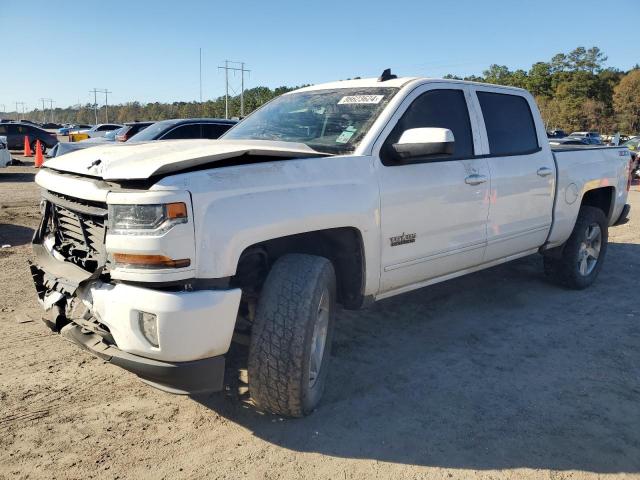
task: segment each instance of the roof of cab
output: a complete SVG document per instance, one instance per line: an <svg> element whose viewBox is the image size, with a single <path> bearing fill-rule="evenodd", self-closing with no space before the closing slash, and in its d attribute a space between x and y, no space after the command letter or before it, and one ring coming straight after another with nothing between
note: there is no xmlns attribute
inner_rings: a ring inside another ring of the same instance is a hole
<svg viewBox="0 0 640 480"><path fill-rule="evenodd" d="M338 81L307 86L289 93L331 89L354 88L364 88L387 87L401 88L411 83L445 82L448 83L463 84L505 89L526 92L526 90L516 87L453 79L448 79L424 77L402 77L381 81L375 76L370 78L362 78Z"/></svg>

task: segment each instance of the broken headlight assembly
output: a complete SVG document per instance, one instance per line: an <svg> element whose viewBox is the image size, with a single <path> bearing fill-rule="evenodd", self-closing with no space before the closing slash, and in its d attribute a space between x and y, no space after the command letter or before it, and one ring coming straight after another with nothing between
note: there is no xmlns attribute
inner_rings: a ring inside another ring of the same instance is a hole
<svg viewBox="0 0 640 480"><path fill-rule="evenodd" d="M114 234L137 235L160 235L165 233L178 224L187 223L188 219L186 203L181 202L162 204L135 205L117 204L109 205L109 233Z"/></svg>
<svg viewBox="0 0 640 480"><path fill-rule="evenodd" d="M175 225L188 223L188 213L186 204L182 202L161 204L109 204L109 235L158 236L170 231ZM190 258L173 259L164 255L116 252L111 252L112 258L117 266L122 268L145 269L168 269L189 267L191 263Z"/></svg>

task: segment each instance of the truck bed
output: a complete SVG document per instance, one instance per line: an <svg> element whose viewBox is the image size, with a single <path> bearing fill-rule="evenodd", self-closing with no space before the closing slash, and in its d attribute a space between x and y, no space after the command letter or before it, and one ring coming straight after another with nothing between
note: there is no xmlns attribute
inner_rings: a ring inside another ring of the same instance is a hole
<svg viewBox="0 0 640 480"><path fill-rule="evenodd" d="M611 206L609 214L610 225L616 222L622 211L626 202L627 195L630 155L629 150L625 147L593 146L578 146L572 145L567 147L553 146L552 151L556 165L556 195L554 209L554 221L548 240L548 246L553 247L562 244L570 235L581 204L581 199L586 191L595 188L609 187L611 192Z"/></svg>

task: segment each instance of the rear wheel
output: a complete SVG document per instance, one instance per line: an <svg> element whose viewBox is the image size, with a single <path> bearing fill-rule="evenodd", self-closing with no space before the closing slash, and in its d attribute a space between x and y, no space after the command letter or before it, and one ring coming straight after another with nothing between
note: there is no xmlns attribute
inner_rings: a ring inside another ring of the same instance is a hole
<svg viewBox="0 0 640 480"><path fill-rule="evenodd" d="M561 283L573 289L583 289L589 286L594 282L598 275L605 257L608 243L608 224L606 216L599 208L584 205L580 210L574 229L570 237L564 245L560 258L544 257L545 272L553 277Z"/></svg>
<svg viewBox="0 0 640 480"><path fill-rule="evenodd" d="M34 153L36 152L37 142L35 141L34 140L31 144L31 149ZM42 142L40 142L41 151L44 155L46 152L46 145Z"/></svg>
<svg viewBox="0 0 640 480"><path fill-rule="evenodd" d="M250 394L259 408L276 414L294 417L300 417L308 414L318 405L324 389L332 340L335 307L336 283L334 270L330 261L322 257L298 254L290 254L282 257L276 262L267 277L260 296L250 342L248 369Z"/></svg>

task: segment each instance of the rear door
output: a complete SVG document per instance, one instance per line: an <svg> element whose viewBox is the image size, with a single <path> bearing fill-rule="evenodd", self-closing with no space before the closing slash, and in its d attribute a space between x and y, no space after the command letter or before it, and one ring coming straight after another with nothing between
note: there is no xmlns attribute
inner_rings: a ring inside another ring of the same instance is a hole
<svg viewBox="0 0 640 480"><path fill-rule="evenodd" d="M489 215L485 261L490 261L533 250L544 244L551 226L555 184L555 164L548 148L542 149L544 138L537 132L545 132L537 108L529 95L518 95L518 91L487 87L471 87L476 91L473 100L477 102L483 138L483 153L487 161L491 176Z"/></svg>
<svg viewBox="0 0 640 480"><path fill-rule="evenodd" d="M408 95L381 136L379 175L381 204L381 293L411 288L431 279L463 270L481 264L484 256L488 210L489 173L486 158L475 158L474 152L479 145L474 115L469 116L469 100L470 92L466 86L434 82L417 89ZM436 127L451 129L455 138L455 150L452 156L419 158L406 162L395 162L389 149L406 129Z"/></svg>

